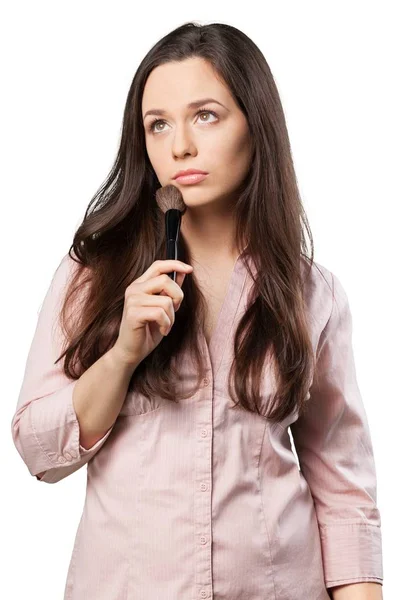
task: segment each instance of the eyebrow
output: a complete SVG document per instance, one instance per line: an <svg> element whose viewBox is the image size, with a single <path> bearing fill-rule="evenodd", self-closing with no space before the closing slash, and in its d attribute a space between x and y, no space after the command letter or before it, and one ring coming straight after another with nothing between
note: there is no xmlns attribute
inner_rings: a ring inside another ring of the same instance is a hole
<svg viewBox="0 0 393 600"><path fill-rule="evenodd" d="M197 100L188 104L186 108L188 109L193 108L197 108L202 105L204 104L211 103L215 103L220 105L227 110L230 110L218 101L212 98L202 98L204 99ZM148 115L152 114L159 115L165 115L166 111L162 109L151 109L144 114L143 121Z"/></svg>

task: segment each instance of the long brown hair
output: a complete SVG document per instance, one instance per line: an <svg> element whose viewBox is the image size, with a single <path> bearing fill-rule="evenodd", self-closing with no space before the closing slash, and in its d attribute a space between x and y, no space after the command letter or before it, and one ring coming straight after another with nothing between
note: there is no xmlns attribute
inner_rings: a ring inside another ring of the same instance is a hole
<svg viewBox="0 0 393 600"><path fill-rule="evenodd" d="M314 256L313 240L298 189L283 109L272 73L261 51L244 33L232 26L217 23L201 25L190 22L175 29L153 46L137 69L126 100L119 149L113 166L106 180L91 200L68 253L78 266L67 290L61 313L61 322L68 346L58 360L64 357L64 373L75 380L115 343L120 325L126 287L143 273L155 260L165 258L165 231L163 215L155 202L155 193L160 185L146 153L141 108L144 87L151 70L164 63L198 57L208 61L229 88L247 119L252 134L253 152L250 168L235 205L237 248L245 248L257 268L248 304L234 337L234 359L229 375L231 400L247 410L261 414L260 397L261 374L272 348L279 382L277 392L266 405L263 416L277 423L296 410L300 413L303 409L315 363L307 323L303 294L302 268L306 264L310 273ZM153 395L177 401L176 382L179 376L173 356L187 346L198 368L200 385L203 375L203 360L197 337L205 312L205 300L192 274L186 276L183 286L184 298L170 333L138 366L130 380L129 388L149 397ZM191 261L180 232L179 259L185 262ZM75 314L75 298L83 298L77 320L73 318L72 327L65 313ZM311 251L309 255L304 232L309 236Z"/></svg>

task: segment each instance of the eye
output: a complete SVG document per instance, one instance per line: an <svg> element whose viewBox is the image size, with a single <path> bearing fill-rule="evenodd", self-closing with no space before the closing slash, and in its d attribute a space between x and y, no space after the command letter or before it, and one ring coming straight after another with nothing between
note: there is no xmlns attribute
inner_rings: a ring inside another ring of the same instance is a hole
<svg viewBox="0 0 393 600"><path fill-rule="evenodd" d="M155 127L157 123L166 123L161 119L157 119L159 118L153 120L151 124L149 126L149 131L153 133L159 133L164 130L163 129L156 131ZM197 111L196 115L207 114L213 115L215 118L219 118L218 117L217 113L212 110L202 108ZM209 125L215 123L215 121L208 121L204 120L203 122L204 122Z"/></svg>

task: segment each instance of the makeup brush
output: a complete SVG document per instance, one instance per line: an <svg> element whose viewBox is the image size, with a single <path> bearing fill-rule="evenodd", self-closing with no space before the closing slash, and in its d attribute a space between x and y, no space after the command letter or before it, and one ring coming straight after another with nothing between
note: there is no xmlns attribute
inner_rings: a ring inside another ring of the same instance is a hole
<svg viewBox="0 0 393 600"><path fill-rule="evenodd" d="M159 207L165 215L166 245L166 259L178 259L178 237L180 229L182 215L187 210L180 190L172 184L159 188L156 192L156 200ZM167 273L171 279L175 281L176 272Z"/></svg>

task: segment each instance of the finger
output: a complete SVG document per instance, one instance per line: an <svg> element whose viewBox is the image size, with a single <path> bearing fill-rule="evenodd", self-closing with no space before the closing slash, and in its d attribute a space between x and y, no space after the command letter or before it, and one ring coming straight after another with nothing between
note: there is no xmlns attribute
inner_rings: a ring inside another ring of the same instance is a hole
<svg viewBox="0 0 393 600"><path fill-rule="evenodd" d="M147 280L153 277L155 277L164 273L170 273L174 271L178 274L179 273L186 274L192 272L193 268L189 265L180 261L175 259L171 260L159 260L154 262L138 279L138 281L142 282Z"/></svg>
<svg viewBox="0 0 393 600"><path fill-rule="evenodd" d="M156 323L160 329L162 335L166 335L167 329L172 327L172 322L165 310L162 307L152 306L150 307L144 307L143 312L139 310L138 315L138 320L141 325L145 325L149 322L152 323Z"/></svg>
<svg viewBox="0 0 393 600"><path fill-rule="evenodd" d="M138 290L145 294L158 295L166 295L171 297L174 302L180 302L183 298L184 294L179 285L168 276L168 274L162 274L153 278L137 284L140 289Z"/></svg>
<svg viewBox="0 0 393 600"><path fill-rule="evenodd" d="M144 293L134 296L134 306L138 306L138 308L151 307L159 307L164 309L168 316L172 324L174 320L175 316L175 312L174 302L170 296L164 294L160 294L160 299L158 295L142 294Z"/></svg>

